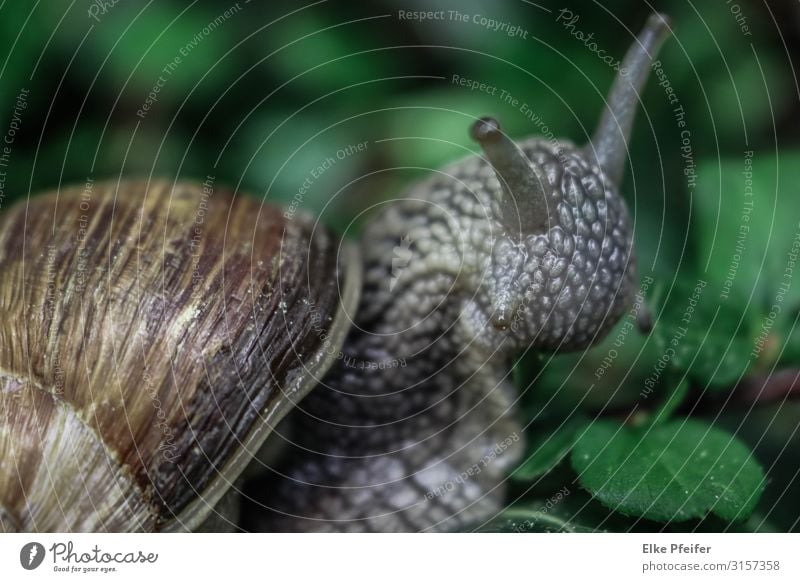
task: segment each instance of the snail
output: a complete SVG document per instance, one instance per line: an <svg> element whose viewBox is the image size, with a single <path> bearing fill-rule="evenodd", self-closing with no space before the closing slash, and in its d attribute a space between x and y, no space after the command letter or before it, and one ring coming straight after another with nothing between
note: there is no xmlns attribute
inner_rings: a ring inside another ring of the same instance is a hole
<svg viewBox="0 0 800 582"><path fill-rule="evenodd" d="M595 134L586 147L536 138L514 143L492 117L475 120L470 132L483 151L438 171L373 217L358 243L341 240L307 214L293 214L206 182L126 181L87 184L30 197L0 215L0 531L178 531L219 528L235 520L236 495L244 471L258 473L260 511L248 521L256 529L284 531L452 531L493 516L503 505L505 475L520 458L524 440L509 374L513 357L525 350L580 350L601 339L631 304L636 280L631 220L619 192L639 93L670 25L664 15L652 15L624 59ZM266 453L274 440L283 451L273 462Z"/></svg>

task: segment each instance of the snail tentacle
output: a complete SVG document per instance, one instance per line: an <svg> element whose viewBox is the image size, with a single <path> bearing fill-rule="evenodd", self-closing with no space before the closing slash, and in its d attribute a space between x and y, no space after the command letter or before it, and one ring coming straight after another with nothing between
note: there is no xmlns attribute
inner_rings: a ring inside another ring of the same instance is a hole
<svg viewBox="0 0 800 582"><path fill-rule="evenodd" d="M640 94L649 76L652 63L671 30L671 20L667 16L658 13L650 16L645 26L625 56L606 101L606 106L591 142L587 147L588 151L593 154L612 182L619 185L623 176L628 149L628 143L640 101Z"/></svg>
<svg viewBox="0 0 800 582"><path fill-rule="evenodd" d="M555 221L551 217L553 212L552 203L548 203L546 192L546 177L539 173L518 145L511 140L502 130L498 121L490 117L483 117L473 124L470 131L471 137L480 144L486 157L491 164L501 185L501 196L498 197L499 217L510 233L519 233L520 237L525 234L540 234L546 232Z"/></svg>

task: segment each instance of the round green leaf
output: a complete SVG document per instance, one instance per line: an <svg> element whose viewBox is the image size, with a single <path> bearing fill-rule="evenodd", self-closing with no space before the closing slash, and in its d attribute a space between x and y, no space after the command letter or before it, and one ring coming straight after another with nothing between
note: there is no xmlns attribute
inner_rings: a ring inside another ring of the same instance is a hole
<svg viewBox="0 0 800 582"><path fill-rule="evenodd" d="M747 518L753 510L764 488L764 473L746 446L733 436L719 429L695 420L681 420L651 427L630 428L608 421L595 422L579 436L570 458L582 485L604 504L623 513L663 522L700 518L711 513L729 521Z"/></svg>

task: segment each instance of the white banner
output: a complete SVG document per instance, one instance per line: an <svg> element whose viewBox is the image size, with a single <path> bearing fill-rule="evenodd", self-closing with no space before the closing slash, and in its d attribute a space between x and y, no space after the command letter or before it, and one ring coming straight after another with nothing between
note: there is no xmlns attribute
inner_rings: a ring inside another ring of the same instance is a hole
<svg viewBox="0 0 800 582"><path fill-rule="evenodd" d="M798 557L800 537L789 534L434 534L333 535L325 534L0 534L0 580L166 580L214 580L230 582L249 580L404 581L436 579L494 581L558 579L575 580L578 575L619 581L634 580L799 580Z"/></svg>

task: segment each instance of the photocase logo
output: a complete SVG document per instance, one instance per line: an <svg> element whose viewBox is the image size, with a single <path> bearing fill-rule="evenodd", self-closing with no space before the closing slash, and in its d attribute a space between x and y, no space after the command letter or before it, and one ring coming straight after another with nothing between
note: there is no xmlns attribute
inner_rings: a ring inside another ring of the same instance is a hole
<svg viewBox="0 0 800 582"><path fill-rule="evenodd" d="M389 288L390 292L392 292L401 274L409 265L412 255L411 247L412 242L409 235L405 235L401 240L399 245L394 248L393 252L391 278L390 277Z"/></svg>
<svg viewBox="0 0 800 582"><path fill-rule="evenodd" d="M20 562L23 568L27 570L33 570L40 566L45 557L45 549L43 545L37 542L30 542L23 546L20 552Z"/></svg>

